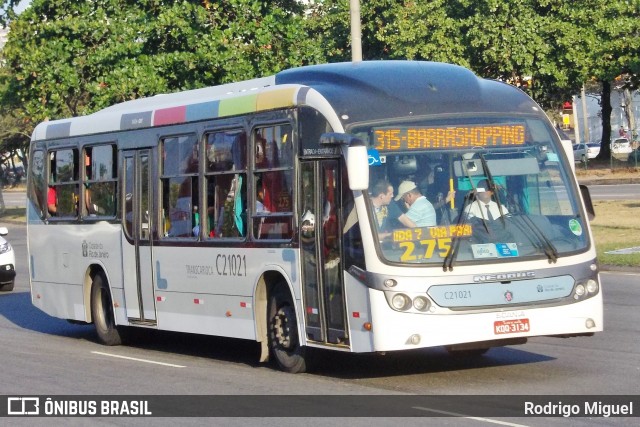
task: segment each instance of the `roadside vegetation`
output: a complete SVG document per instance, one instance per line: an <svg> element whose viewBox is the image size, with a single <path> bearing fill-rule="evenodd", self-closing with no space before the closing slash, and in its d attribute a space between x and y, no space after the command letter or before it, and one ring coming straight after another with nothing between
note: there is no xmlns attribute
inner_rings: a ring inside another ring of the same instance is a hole
<svg viewBox="0 0 640 427"><path fill-rule="evenodd" d="M606 254L610 251L634 247L640 247L640 201L608 201L594 201L594 208L597 216L591 223L597 250L598 263L619 266L635 266L640 267L640 252L629 254Z"/></svg>

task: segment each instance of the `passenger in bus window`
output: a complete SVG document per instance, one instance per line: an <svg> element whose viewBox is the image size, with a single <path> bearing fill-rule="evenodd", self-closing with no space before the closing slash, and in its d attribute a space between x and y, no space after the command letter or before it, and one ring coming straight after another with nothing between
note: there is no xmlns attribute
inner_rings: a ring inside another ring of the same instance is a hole
<svg viewBox="0 0 640 427"><path fill-rule="evenodd" d="M467 207L466 211L469 218L478 218L488 220L494 220L509 213L508 209L503 205L498 205L493 199L493 192L487 179L479 181L476 187L476 200Z"/></svg>
<svg viewBox="0 0 640 427"><path fill-rule="evenodd" d="M100 209L92 201L92 194L91 185L92 185L89 181L92 177L92 173L91 153L90 149L87 149L85 157L85 171L84 194L85 206L87 210L87 214L95 216L100 213Z"/></svg>
<svg viewBox="0 0 640 427"><path fill-rule="evenodd" d="M381 179L372 186L370 190L370 194L374 208L376 218L380 233L379 237L385 239L393 229L402 227L402 225L398 220L403 213L393 200L394 190L392 185L387 179Z"/></svg>
<svg viewBox="0 0 640 427"><path fill-rule="evenodd" d="M261 178L257 181L256 196L256 212L259 213L269 213L269 210L265 207L264 200L265 189L264 189Z"/></svg>
<svg viewBox="0 0 640 427"><path fill-rule="evenodd" d="M417 227L436 226L436 213L433 206L420 191L417 187L416 183L412 181L404 181L399 185L398 194L394 200L398 201L402 199L407 207L407 212L401 215L398 219L403 225L410 228Z"/></svg>
<svg viewBox="0 0 640 427"><path fill-rule="evenodd" d="M266 148L267 142L265 138L260 135L256 135L255 148L255 164L256 168L260 168L267 167Z"/></svg>
<svg viewBox="0 0 640 427"><path fill-rule="evenodd" d="M57 194L56 190L54 186L50 186L49 188L48 186L47 206L50 216L56 216L57 212Z"/></svg>

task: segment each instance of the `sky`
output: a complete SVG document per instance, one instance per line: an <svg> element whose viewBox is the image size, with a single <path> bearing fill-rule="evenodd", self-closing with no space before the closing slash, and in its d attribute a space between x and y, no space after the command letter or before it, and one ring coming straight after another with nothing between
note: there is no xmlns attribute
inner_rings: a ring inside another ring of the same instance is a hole
<svg viewBox="0 0 640 427"><path fill-rule="evenodd" d="M30 4L31 0L22 0L19 5L16 9L16 12L21 12Z"/></svg>

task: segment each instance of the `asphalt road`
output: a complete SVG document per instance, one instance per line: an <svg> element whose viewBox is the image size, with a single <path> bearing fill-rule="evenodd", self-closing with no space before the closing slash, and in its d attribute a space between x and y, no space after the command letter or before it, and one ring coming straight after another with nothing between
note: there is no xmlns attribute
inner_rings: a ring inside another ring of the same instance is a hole
<svg viewBox="0 0 640 427"><path fill-rule="evenodd" d="M491 349L485 356L475 359L453 358L440 348L382 355L362 355L331 352L320 352L321 367L311 373L296 375L285 374L257 362L258 349L255 343L239 340L144 330L135 336L134 342L126 346L106 347L99 344L92 326L71 324L40 312L30 304L24 226L11 225L9 236L17 255L17 281L15 292L0 294L0 345L3 363L0 385L0 394L7 396L111 395L144 397L150 395L240 395L249 416L254 412L252 395L264 396L297 395L302 401L284 397L273 409L275 417L205 419L211 425L304 425L359 426L384 425L450 425L473 426L492 424L543 426L568 425L565 418L507 418L485 417L481 419L464 417L440 418L283 418L282 406L293 411L320 402L335 404L326 408L325 415L342 414L356 403L348 398L331 401L321 395L374 396L415 395L447 396L453 395L505 395L553 396L558 395L637 395L640 376L640 311L636 308L640 297L640 275L622 272L606 272L602 274L605 304L605 331L593 337L568 338L535 338L525 345ZM87 425L89 420L82 418L55 418L51 419L20 419L22 425ZM571 418L570 425L622 425L622 418ZM125 418L101 418L100 425L147 425L153 420ZM154 425L203 424L204 419L182 418L178 421L164 418L153 418ZM442 410L442 406L432 406L426 410ZM428 412L432 417L442 413Z"/></svg>
<svg viewBox="0 0 640 427"><path fill-rule="evenodd" d="M22 207L26 207L26 193L23 191L2 191L2 195L4 202L6 208Z"/></svg>
<svg viewBox="0 0 640 427"><path fill-rule="evenodd" d="M640 184L616 184L614 185L588 185L592 200L640 200Z"/></svg>

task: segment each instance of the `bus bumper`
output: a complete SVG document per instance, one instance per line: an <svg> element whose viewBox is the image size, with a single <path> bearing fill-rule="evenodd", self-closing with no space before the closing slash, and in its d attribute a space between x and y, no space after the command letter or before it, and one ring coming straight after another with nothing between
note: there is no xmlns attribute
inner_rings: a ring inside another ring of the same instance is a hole
<svg viewBox="0 0 640 427"><path fill-rule="evenodd" d="M390 351L485 342L524 342L523 338L539 336L558 336L589 335L603 330L602 292L590 298L576 303L542 307L512 307L483 312L475 312L436 314L419 314L398 312L390 308L382 292L370 290L371 306L371 341L371 348L353 348L354 351Z"/></svg>

